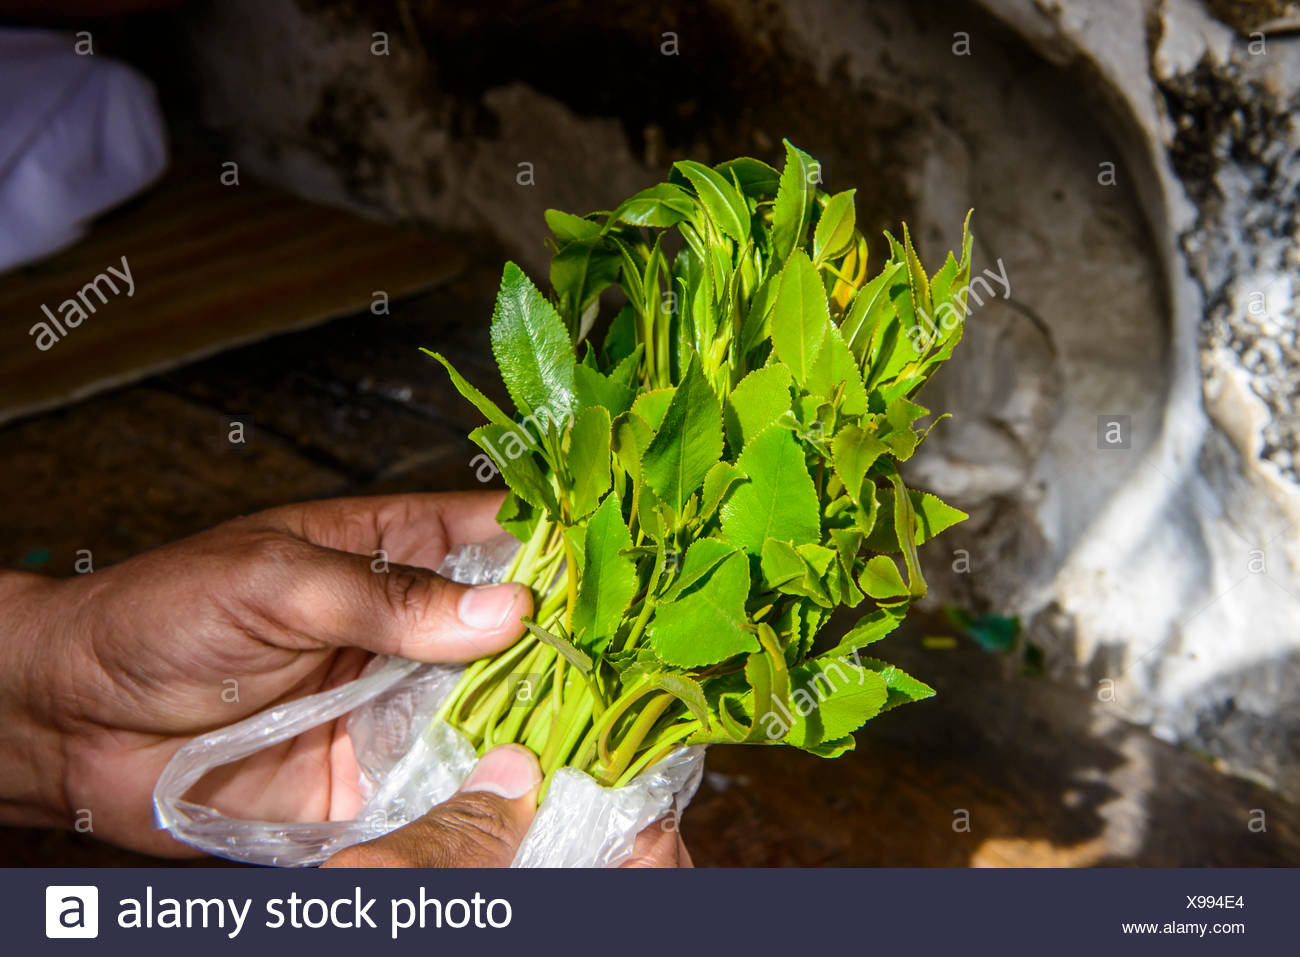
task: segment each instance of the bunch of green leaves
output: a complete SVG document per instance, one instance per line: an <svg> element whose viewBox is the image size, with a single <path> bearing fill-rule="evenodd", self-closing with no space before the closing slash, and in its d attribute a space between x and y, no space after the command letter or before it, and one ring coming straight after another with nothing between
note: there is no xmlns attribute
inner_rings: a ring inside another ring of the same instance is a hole
<svg viewBox="0 0 1300 957"><path fill-rule="evenodd" d="M749 157L710 166L681 160L667 179L609 210L582 216L548 210L554 248L547 296L515 264L506 265L492 320L491 344L514 411L502 410L440 358L457 388L488 421L470 435L510 489L498 520L523 543L506 576L535 590L535 611L519 644L471 666L439 714L483 749L511 741L536 750L546 771L573 764L608 784L620 784L682 743L780 743L832 757L853 747L852 732L881 711L932 695L930 687L861 650L889 634L926 590L916 548L965 516L925 492L906 487L899 470L925 436L918 425L931 414L912 398L960 339L970 267L971 237L931 275L922 268L905 225L882 268L870 275L867 243L855 224L854 191L825 194L816 160L787 142L782 171ZM857 624L838 640L823 640L820 629L839 605L861 610Z"/></svg>

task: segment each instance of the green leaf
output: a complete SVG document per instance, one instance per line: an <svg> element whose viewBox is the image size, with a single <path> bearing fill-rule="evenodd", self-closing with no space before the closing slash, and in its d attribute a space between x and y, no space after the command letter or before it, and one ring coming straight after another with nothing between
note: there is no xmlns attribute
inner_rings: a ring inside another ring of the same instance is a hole
<svg viewBox="0 0 1300 957"><path fill-rule="evenodd" d="M730 448L738 453L759 433L776 421L791 408L790 388L792 381L789 370L784 365L776 364L752 371L739 382L728 397L726 407L726 436Z"/></svg>
<svg viewBox="0 0 1300 957"><path fill-rule="evenodd" d="M796 550L799 554L811 567L819 577L827 574L831 564L836 558L835 550L816 543L809 543L796 546Z"/></svg>
<svg viewBox="0 0 1300 957"><path fill-rule="evenodd" d="M845 415L857 416L867 412L868 398L858 366L837 328L832 324L828 324L823 342L806 382L806 387L811 393L829 398L843 384L843 391L840 409Z"/></svg>
<svg viewBox="0 0 1300 957"><path fill-rule="evenodd" d="M846 752L854 750L856 743L854 738L851 734L840 738L826 741L821 741L814 745L803 746L802 750L822 758L831 759L839 757Z"/></svg>
<svg viewBox="0 0 1300 957"><path fill-rule="evenodd" d="M915 543L919 546L951 526L968 518L967 514L946 504L932 494L909 489L909 496L912 501L917 520Z"/></svg>
<svg viewBox="0 0 1300 957"><path fill-rule="evenodd" d="M506 426L488 424L472 431L469 436L493 461L506 483L513 491L530 504L554 513L557 507L554 493L549 481L537 464L527 444L521 439L518 427L513 424Z"/></svg>
<svg viewBox="0 0 1300 957"><path fill-rule="evenodd" d="M602 343L601 353L607 367L620 363L632 355L639 347L636 341L635 312L630 305L625 305L614 317Z"/></svg>
<svg viewBox="0 0 1300 957"><path fill-rule="evenodd" d="M749 235L750 220L748 207L744 199L730 182L709 167L691 160L682 160L673 165L691 182L710 217L720 230L739 244L743 244Z"/></svg>
<svg viewBox="0 0 1300 957"><path fill-rule="evenodd" d="M704 578L724 560L734 555L740 554L735 547L714 538L703 538L695 541L689 546L680 571L670 587L664 593L663 598L668 601L675 600L685 595L689 590L703 582Z"/></svg>
<svg viewBox="0 0 1300 957"><path fill-rule="evenodd" d="M797 544L820 541L820 520L818 498L800 447L790 432L782 428L768 428L746 445L736 464L749 478L735 487L722 505L722 526L725 537L752 555L759 555L766 540L773 536Z"/></svg>
<svg viewBox="0 0 1300 957"><path fill-rule="evenodd" d="M854 197L856 190L850 189L830 197L822 211L815 230L813 246L813 262L817 265L844 252L852 241L855 228L855 218Z"/></svg>
<svg viewBox="0 0 1300 957"><path fill-rule="evenodd" d="M568 332L576 341L584 336L590 323L590 317L579 326L587 308L599 294L617 280L622 260L618 253L609 248L601 236L576 240L565 245L553 256L550 268L550 281L561 305L568 315Z"/></svg>
<svg viewBox="0 0 1300 957"><path fill-rule="evenodd" d="M846 492L855 503L861 505L863 486L867 471L879 456L889 450L879 439L855 425L850 424L842 427L836 434L832 442L833 465L836 473L844 484Z"/></svg>
<svg viewBox="0 0 1300 957"><path fill-rule="evenodd" d="M677 667L696 668L714 664L739 654L758 650L760 644L753 634L745 630L745 606L750 584L748 562L742 554L733 553L717 564L704 578L679 599L659 604L646 629L653 649L666 662Z"/></svg>
<svg viewBox="0 0 1300 957"><path fill-rule="evenodd" d="M671 694L683 703L691 714L708 730L710 725L708 704L702 687L699 682L688 676L674 673L655 675L651 680L654 686Z"/></svg>
<svg viewBox="0 0 1300 957"><path fill-rule="evenodd" d="M889 265L876 277L870 281L857 293L850 308L841 325L841 333L852 354L861 367L866 365L871 346L886 319L892 315L892 305L890 289L904 268L902 263L894 263Z"/></svg>
<svg viewBox="0 0 1300 957"><path fill-rule="evenodd" d="M780 272L767 276L758 287L751 298L745 313L741 332L740 355L747 355L771 336L770 317L780 285Z"/></svg>
<svg viewBox="0 0 1300 957"><path fill-rule="evenodd" d="M666 531L661 512L661 506L654 492L642 482L638 486L636 494L637 520L642 532L657 541L662 541Z"/></svg>
<svg viewBox="0 0 1300 957"><path fill-rule="evenodd" d="M612 440L609 410L601 406L595 406L585 410L577 416L570 431L569 462L573 480L571 503L571 517L576 520L591 512L611 485L610 458Z"/></svg>
<svg viewBox="0 0 1300 957"><path fill-rule="evenodd" d="M633 390L596 370L580 364L574 368L574 387L577 412L594 407L602 407L607 410L611 419L630 409L634 396Z"/></svg>
<svg viewBox="0 0 1300 957"><path fill-rule="evenodd" d="M691 218L697 207L695 200L682 188L668 183L662 183L639 192L622 203L612 214L610 223L621 222L636 226L657 227L669 227Z"/></svg>
<svg viewBox="0 0 1300 957"><path fill-rule="evenodd" d="M886 555L878 555L869 559L858 580L860 586L867 595L876 599L895 599L908 594L908 588L893 560Z"/></svg>
<svg viewBox="0 0 1300 957"><path fill-rule="evenodd" d="M676 391L655 436L642 458L642 475L645 481L674 512L680 513L688 497L700 487L708 471L720 458L723 446L721 412L717 398L701 370L698 357L693 358Z"/></svg>
<svg viewBox="0 0 1300 957"><path fill-rule="evenodd" d="M877 659L857 657L856 661L880 675L888 690L888 699L881 711L887 711L902 704L923 700L935 696L935 690L925 683L920 681L893 665Z"/></svg>
<svg viewBox="0 0 1300 957"><path fill-rule="evenodd" d="M587 526L583 524L565 526L562 531L565 542L570 551L566 556L566 562L572 554L573 566L577 568L583 567L585 552L585 542Z"/></svg>
<svg viewBox="0 0 1300 957"><path fill-rule="evenodd" d="M641 478L641 462L643 454L653 437L653 431L635 411L630 411L619 416L612 424L612 449L618 463L634 481Z"/></svg>
<svg viewBox="0 0 1300 957"><path fill-rule="evenodd" d="M706 520L713 515L732 486L746 477L744 473L734 465L725 461L720 461L711 467L704 480L699 518Z"/></svg>
<svg viewBox="0 0 1300 957"><path fill-rule="evenodd" d="M827 608L833 607L835 602L823 583L823 578L835 553L815 544L805 544L797 548L788 542L770 538L763 545L761 556L761 568L765 584L771 589L788 594L804 596Z"/></svg>
<svg viewBox="0 0 1300 957"><path fill-rule="evenodd" d="M818 165L811 157L785 140L786 161L781 174L774 206L772 231L774 258L782 264L805 239L811 216L811 207L815 193L814 178Z"/></svg>
<svg viewBox="0 0 1300 957"><path fill-rule="evenodd" d="M769 538L763 544L761 555L761 566L764 582L768 588L775 590L790 582L803 579L807 570L806 564L793 545L787 542Z"/></svg>
<svg viewBox="0 0 1300 957"><path fill-rule="evenodd" d="M830 326L828 307L823 286L815 267L802 250L797 250L790 258L783 270L771 317L772 343L777 357L790 368L796 382L805 384Z"/></svg>
<svg viewBox="0 0 1300 957"><path fill-rule="evenodd" d="M675 393L675 389L670 387L641 392L636 398L631 411L637 415L655 432L659 429Z"/></svg>
<svg viewBox="0 0 1300 957"><path fill-rule="evenodd" d="M809 748L827 742L833 742L857 730L868 720L878 714L888 700L888 688L880 675L870 669L858 667L846 659L818 659L793 670L791 676L791 700L795 713L794 725L785 740L798 747Z"/></svg>
<svg viewBox="0 0 1300 957"><path fill-rule="evenodd" d="M544 411L551 420L559 420L572 409L576 355L566 327L553 307L515 263L507 263L496 302L491 327L492 347L503 379L518 408L525 414Z"/></svg>
<svg viewBox="0 0 1300 957"><path fill-rule="evenodd" d="M635 392L639 382L639 370L644 351L644 346L638 344L625 356L619 360L608 376L611 381L622 386L630 391Z"/></svg>
<svg viewBox="0 0 1300 957"><path fill-rule="evenodd" d="M545 221L558 240L562 243L589 238L597 235L602 231L599 224L575 215L556 209L547 209L544 214Z"/></svg>
<svg viewBox="0 0 1300 957"><path fill-rule="evenodd" d="M886 421L895 428L899 429L907 427L919 419L929 414L930 410L910 401L905 397L899 397L888 404L885 413Z"/></svg>
<svg viewBox="0 0 1300 957"><path fill-rule="evenodd" d="M912 295L912 302L919 321L927 323L932 326L932 311L929 284L925 271L913 247L907 225L903 223L903 247L905 251L908 274L908 282Z"/></svg>
<svg viewBox="0 0 1300 957"><path fill-rule="evenodd" d="M495 403L461 376L448 360L440 354L421 347L421 351L432 357L442 364L458 392L473 405L493 424L510 428L514 423Z"/></svg>
<svg viewBox="0 0 1300 957"><path fill-rule="evenodd" d="M584 674L590 673L593 666L593 660L588 655L576 647L566 639L543 628L530 618L526 617L520 620L527 629L544 643L554 648L571 664Z"/></svg>
<svg viewBox="0 0 1300 957"><path fill-rule="evenodd" d="M863 616L824 657L836 658L855 653L863 647L880 640L892 633L902 621L906 613L907 603L900 603L881 607Z"/></svg>
<svg viewBox="0 0 1300 957"><path fill-rule="evenodd" d="M509 492L496 515L496 521L505 530L522 543L529 541L543 518L543 512L526 501L516 493Z"/></svg>
<svg viewBox="0 0 1300 957"><path fill-rule="evenodd" d="M608 495L588 521L584 551L583 570L572 618L572 627L582 646L597 654L605 649L614 635L629 604L637 591L638 582L634 563L620 552L632 546L630 534L622 518L620 505L616 496Z"/></svg>
<svg viewBox="0 0 1300 957"><path fill-rule="evenodd" d="M774 197L779 187L779 174L775 169L766 163L750 157L741 157L718 164L715 169L720 175L728 179L734 178L743 193L755 200Z"/></svg>

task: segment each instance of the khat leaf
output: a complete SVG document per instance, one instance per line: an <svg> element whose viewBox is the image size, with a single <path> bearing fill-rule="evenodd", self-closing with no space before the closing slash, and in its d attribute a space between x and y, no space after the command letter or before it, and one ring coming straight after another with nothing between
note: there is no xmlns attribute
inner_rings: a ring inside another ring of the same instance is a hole
<svg viewBox="0 0 1300 957"><path fill-rule="evenodd" d="M771 316L772 342L777 357L790 369L796 382L806 383L830 326L829 313L824 289L815 267L802 250L797 250L790 258L781 274L779 287Z"/></svg>
<svg viewBox="0 0 1300 957"><path fill-rule="evenodd" d="M850 189L830 197L822 211L815 230L812 259L817 265L844 252L852 241L855 228L854 190Z"/></svg>
<svg viewBox="0 0 1300 957"><path fill-rule="evenodd" d="M853 654L863 647L880 640L892 633L902 621L907 609L906 603L883 606L863 616L824 657L835 658Z"/></svg>
<svg viewBox="0 0 1300 957"><path fill-rule="evenodd" d="M840 409L844 415L857 416L867 412L868 399L859 367L843 340L839 331L834 325L828 324L823 342L805 384L810 393L830 398L842 383L843 389Z"/></svg>
<svg viewBox="0 0 1300 957"><path fill-rule="evenodd" d="M574 368L574 385L576 401L576 411L580 412L586 409L598 406L605 408L611 418L615 417L630 409L635 395L634 391L616 380L584 365L580 364Z"/></svg>
<svg viewBox="0 0 1300 957"><path fill-rule="evenodd" d="M517 494L532 505L555 513L557 509L555 495L550 482L539 467L530 450L529 444L521 437L519 427L513 424L509 426L486 425L472 431L469 436L493 461L508 486Z"/></svg>
<svg viewBox="0 0 1300 957"><path fill-rule="evenodd" d="M867 471L877 458L889 450L879 439L855 425L850 424L842 427L836 434L832 442L833 463L836 473L844 484L846 492L855 503L861 504L863 487Z"/></svg>
<svg viewBox="0 0 1300 957"><path fill-rule="evenodd" d="M744 243L749 235L749 211L746 202L733 185L715 171L695 161L683 160L673 164L692 184L710 217L722 232L738 243Z"/></svg>
<svg viewBox="0 0 1300 957"><path fill-rule="evenodd" d="M573 408L575 351L564 323L554 308L515 263L507 263L496 302L491 327L492 348L503 379L512 398L523 414L545 411L547 419L560 420Z"/></svg>
<svg viewBox="0 0 1300 957"><path fill-rule="evenodd" d="M793 726L785 741L801 748L808 748L844 737L861 727L866 721L878 714L888 700L888 688L882 677L872 670L856 666L847 659L819 659L801 666L791 672L791 703L794 714Z"/></svg>
<svg viewBox="0 0 1300 957"><path fill-rule="evenodd" d="M712 538L703 538L695 541L688 549L680 571L662 597L666 600L674 600L682 596L695 586L701 584L705 577L727 558L739 554L736 548L718 539Z"/></svg>
<svg viewBox="0 0 1300 957"><path fill-rule="evenodd" d="M571 506L571 518L578 519L595 509L602 495L609 490L611 483L610 462L611 440L610 412L603 406L594 406L585 410L576 417L570 431L570 463L573 480Z"/></svg>
<svg viewBox="0 0 1300 957"><path fill-rule="evenodd" d="M820 519L817 493L805 464L803 452L791 433L784 428L772 427L762 432L747 444L736 463L749 478L736 486L724 502L721 511L724 536L752 555L760 555L765 540L774 537L797 544L820 541Z"/></svg>
<svg viewBox="0 0 1300 957"><path fill-rule="evenodd" d="M618 463L633 480L638 480L641 475L641 462L643 454L653 437L653 432L649 425L633 410L619 416L612 424L612 450Z"/></svg>
<svg viewBox="0 0 1300 957"><path fill-rule="evenodd" d="M660 658L671 665L684 668L696 668L714 664L739 654L758 650L759 644L755 636L745 629L745 606L750 584L748 560L738 552L723 559L703 579L680 598L659 604L646 630L651 644Z"/></svg>
<svg viewBox="0 0 1300 957"><path fill-rule="evenodd" d="M772 198L779 188L779 174L773 167L759 160L749 157L742 157L716 165L715 171L726 179L734 178L743 193L754 199Z"/></svg>
<svg viewBox="0 0 1300 957"><path fill-rule="evenodd" d="M892 315L892 305L889 290L905 266L900 262L886 266L886 270L870 281L858 292L848 313L841 324L841 333L853 356L860 366L868 367L871 347L887 317Z"/></svg>
<svg viewBox="0 0 1300 957"><path fill-rule="evenodd" d="M597 654L607 647L638 587L635 564L620 552L632 546L630 534L622 518L620 505L616 496L608 495L588 521L584 550L583 572L572 618L572 627L582 647Z"/></svg>
<svg viewBox="0 0 1300 957"><path fill-rule="evenodd" d="M697 207L695 200L682 188L668 183L663 183L639 192L622 203L611 216L611 222L621 222L636 226L657 227L670 227L691 217Z"/></svg>
<svg viewBox="0 0 1300 957"><path fill-rule="evenodd" d="M658 431L676 390L672 387L668 387L640 393L633 404L632 411L636 414L654 431Z"/></svg>
<svg viewBox="0 0 1300 957"><path fill-rule="evenodd" d="M888 698L881 711L886 711L903 704L922 700L935 696L935 690L925 683L920 681L893 665L877 659L861 657L854 660L863 666L876 672L885 683L888 690Z"/></svg>
<svg viewBox="0 0 1300 957"><path fill-rule="evenodd" d="M700 513L700 518L706 520L716 512L723 499L732 486L746 477L742 471L734 465L725 461L718 461L707 473L703 486Z"/></svg>
<svg viewBox="0 0 1300 957"><path fill-rule="evenodd" d="M441 363L446 370L454 386L460 394L478 409L492 424L510 428L514 423L494 402L466 380L460 374L445 357L438 353L422 348L421 350Z"/></svg>
<svg viewBox="0 0 1300 957"><path fill-rule="evenodd" d="M720 458L723 446L721 412L717 398L701 370L698 358L693 358L664 415L663 420L642 459L642 475L645 481L669 507L679 514L688 497L700 487L708 471Z"/></svg>
<svg viewBox="0 0 1300 957"><path fill-rule="evenodd" d="M819 179L817 162L785 139L786 162L781 173L774 207L772 231L774 256L778 263L784 262L805 237L811 217L811 208L814 196L814 181Z"/></svg>
<svg viewBox="0 0 1300 957"><path fill-rule="evenodd" d="M752 371L741 380L731 392L726 405L726 432L728 443L733 450L739 451L761 431L776 421L791 408L790 388L792 381L789 370L784 365L776 364Z"/></svg>
<svg viewBox="0 0 1300 957"><path fill-rule="evenodd" d="M673 695L685 705L692 715L702 723L706 732L709 728L708 706L702 686L694 679L685 675L673 673L658 674L652 680L654 686Z"/></svg>
<svg viewBox="0 0 1300 957"><path fill-rule="evenodd" d="M593 664L591 657L576 647L564 637L557 635L540 626L533 619L526 617L520 620L527 629L544 643L554 648L571 664L584 674L588 673L592 670Z"/></svg>
<svg viewBox="0 0 1300 957"><path fill-rule="evenodd" d="M917 519L916 544L920 545L934 537L946 529L968 518L967 514L946 504L932 494L909 489L909 493Z"/></svg>
<svg viewBox="0 0 1300 957"><path fill-rule="evenodd" d="M556 209L547 209L544 214L544 218L548 226L559 241L565 243L582 239L590 238L599 234L601 230L601 225L584 218Z"/></svg>
<svg viewBox="0 0 1300 957"><path fill-rule="evenodd" d="M868 560L858 580L859 585L868 596L878 599L896 599L908 594L908 588L893 560L888 555L877 555Z"/></svg>

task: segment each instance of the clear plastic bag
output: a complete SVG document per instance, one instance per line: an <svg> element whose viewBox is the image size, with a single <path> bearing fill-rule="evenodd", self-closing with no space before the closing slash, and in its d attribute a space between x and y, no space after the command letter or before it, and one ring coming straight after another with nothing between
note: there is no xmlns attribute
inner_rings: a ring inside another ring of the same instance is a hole
<svg viewBox="0 0 1300 957"><path fill-rule="evenodd" d="M262 865L293 866L317 864L343 848L378 837L416 819L453 794L475 765L476 755L463 735L432 717L455 684L461 668L380 657L351 683L268 710L188 743L174 755L157 782L153 795L156 823L179 840L217 856ZM600 867L617 865L631 854L636 834L674 808L683 810L694 795L703 770L703 748L679 748L622 788L606 788L575 768L558 770L513 863L517 867ZM231 818L214 809L185 800L183 795L211 769L246 757L344 715L359 767L364 805L353 820L318 822L269 822ZM457 581L474 584L496 580L518 543L507 535L485 543L467 546L449 555L438 572Z"/></svg>

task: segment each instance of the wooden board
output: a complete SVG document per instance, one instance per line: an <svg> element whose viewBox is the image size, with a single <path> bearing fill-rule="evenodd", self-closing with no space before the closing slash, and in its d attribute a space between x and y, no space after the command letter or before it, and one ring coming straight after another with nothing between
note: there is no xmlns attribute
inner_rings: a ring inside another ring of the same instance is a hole
<svg viewBox="0 0 1300 957"><path fill-rule="evenodd" d="M84 241L46 261L0 276L0 422L62 404L229 347L369 308L378 290L393 299L429 288L463 271L467 260L460 248L415 231L377 223L252 182L224 187L208 168L201 173L174 173L142 198L98 222ZM59 308L68 299L91 306L85 319L44 350L38 348L39 322L51 325L42 305L58 319L76 312ZM122 273L125 255L135 292L124 281L97 285L108 299L82 289L112 266Z"/></svg>

